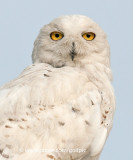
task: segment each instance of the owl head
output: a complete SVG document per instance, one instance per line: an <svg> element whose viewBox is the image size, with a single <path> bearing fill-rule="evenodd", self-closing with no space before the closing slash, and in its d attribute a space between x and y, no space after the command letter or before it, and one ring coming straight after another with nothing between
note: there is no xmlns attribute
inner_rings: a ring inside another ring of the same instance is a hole
<svg viewBox="0 0 133 160"><path fill-rule="evenodd" d="M110 63L109 58L109 46L107 41L106 36L102 29L93 21L89 18L85 16L77 15L70 15L68 16L63 16L55 19L50 23L46 25L41 29L39 34L36 40L35 41L32 56L33 63L47 63L55 67L72 66L83 66L87 64L93 64L100 63L109 67Z"/></svg>

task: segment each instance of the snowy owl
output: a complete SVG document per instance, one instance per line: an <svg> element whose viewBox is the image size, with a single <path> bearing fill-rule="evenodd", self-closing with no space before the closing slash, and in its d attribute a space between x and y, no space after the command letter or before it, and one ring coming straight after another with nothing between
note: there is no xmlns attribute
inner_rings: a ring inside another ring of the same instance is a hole
<svg viewBox="0 0 133 160"><path fill-rule="evenodd" d="M106 36L103 30L94 22L89 17L78 15L71 15L57 18L50 23L44 26L40 31L39 35L35 41L32 56L33 64L25 69L18 77L0 88L0 160L98 160L106 140L112 127L114 111L115 109L115 100L113 88L111 83L112 79L112 75L110 67L110 51Z"/></svg>

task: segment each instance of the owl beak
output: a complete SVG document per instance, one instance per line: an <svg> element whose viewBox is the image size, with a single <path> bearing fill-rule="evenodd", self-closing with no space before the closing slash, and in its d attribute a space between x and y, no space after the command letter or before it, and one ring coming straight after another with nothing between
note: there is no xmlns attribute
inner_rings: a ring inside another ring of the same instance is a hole
<svg viewBox="0 0 133 160"><path fill-rule="evenodd" d="M72 60L73 61L76 54L75 51L75 43L73 41L72 45L72 49L70 53Z"/></svg>

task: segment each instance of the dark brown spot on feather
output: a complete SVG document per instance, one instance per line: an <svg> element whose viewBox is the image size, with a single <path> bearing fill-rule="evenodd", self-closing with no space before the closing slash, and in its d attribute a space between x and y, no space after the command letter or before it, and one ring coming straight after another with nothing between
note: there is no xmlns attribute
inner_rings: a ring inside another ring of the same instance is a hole
<svg viewBox="0 0 133 160"><path fill-rule="evenodd" d="M5 128L13 128L11 126L7 125L5 125Z"/></svg>
<svg viewBox="0 0 133 160"><path fill-rule="evenodd" d="M106 115L103 114L103 118L106 119Z"/></svg>
<svg viewBox="0 0 133 160"><path fill-rule="evenodd" d="M39 108L40 111L44 111L44 108Z"/></svg>
<svg viewBox="0 0 133 160"><path fill-rule="evenodd" d="M76 113L80 112L80 110L76 108L72 107L72 111L76 112Z"/></svg>
<svg viewBox="0 0 133 160"><path fill-rule="evenodd" d="M61 121L57 122L60 124L58 125L64 126L66 124L63 122L59 122Z"/></svg>
<svg viewBox="0 0 133 160"><path fill-rule="evenodd" d="M90 124L86 119L85 122L87 125L91 125Z"/></svg>
<svg viewBox="0 0 133 160"><path fill-rule="evenodd" d="M47 155L48 158L56 160L54 156L52 155Z"/></svg>
<svg viewBox="0 0 133 160"><path fill-rule="evenodd" d="M109 112L110 111L105 111L105 114L108 114Z"/></svg>
<svg viewBox="0 0 133 160"><path fill-rule="evenodd" d="M24 129L24 127L20 125L18 126L20 129Z"/></svg>
<svg viewBox="0 0 133 160"><path fill-rule="evenodd" d="M49 75L45 74L44 75L44 76L49 77L51 77Z"/></svg>
<svg viewBox="0 0 133 160"><path fill-rule="evenodd" d="M3 149L0 149L0 155L3 151Z"/></svg>
<svg viewBox="0 0 133 160"><path fill-rule="evenodd" d="M22 118L21 120L24 121L28 121L26 119Z"/></svg>
<svg viewBox="0 0 133 160"><path fill-rule="evenodd" d="M103 124L103 121L100 123Z"/></svg>
<svg viewBox="0 0 133 160"><path fill-rule="evenodd" d="M91 104L94 105L94 103L91 99Z"/></svg>
<svg viewBox="0 0 133 160"><path fill-rule="evenodd" d="M27 126L28 129L31 127Z"/></svg>
<svg viewBox="0 0 133 160"><path fill-rule="evenodd" d="M7 119L10 121L14 121L15 120L11 118Z"/></svg>
<svg viewBox="0 0 133 160"><path fill-rule="evenodd" d="M28 108L31 108L31 105L29 105Z"/></svg>

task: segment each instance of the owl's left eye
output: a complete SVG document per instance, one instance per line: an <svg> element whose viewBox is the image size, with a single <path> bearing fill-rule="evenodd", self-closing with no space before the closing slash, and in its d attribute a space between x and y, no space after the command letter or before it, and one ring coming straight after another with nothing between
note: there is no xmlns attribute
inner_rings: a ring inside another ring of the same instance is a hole
<svg viewBox="0 0 133 160"><path fill-rule="evenodd" d="M52 32L50 35L51 39L55 41L57 41L63 38L64 35L62 33L58 32Z"/></svg>
<svg viewBox="0 0 133 160"><path fill-rule="evenodd" d="M97 36L92 32L86 32L88 33L84 33L82 36L85 40L90 41L91 41Z"/></svg>

